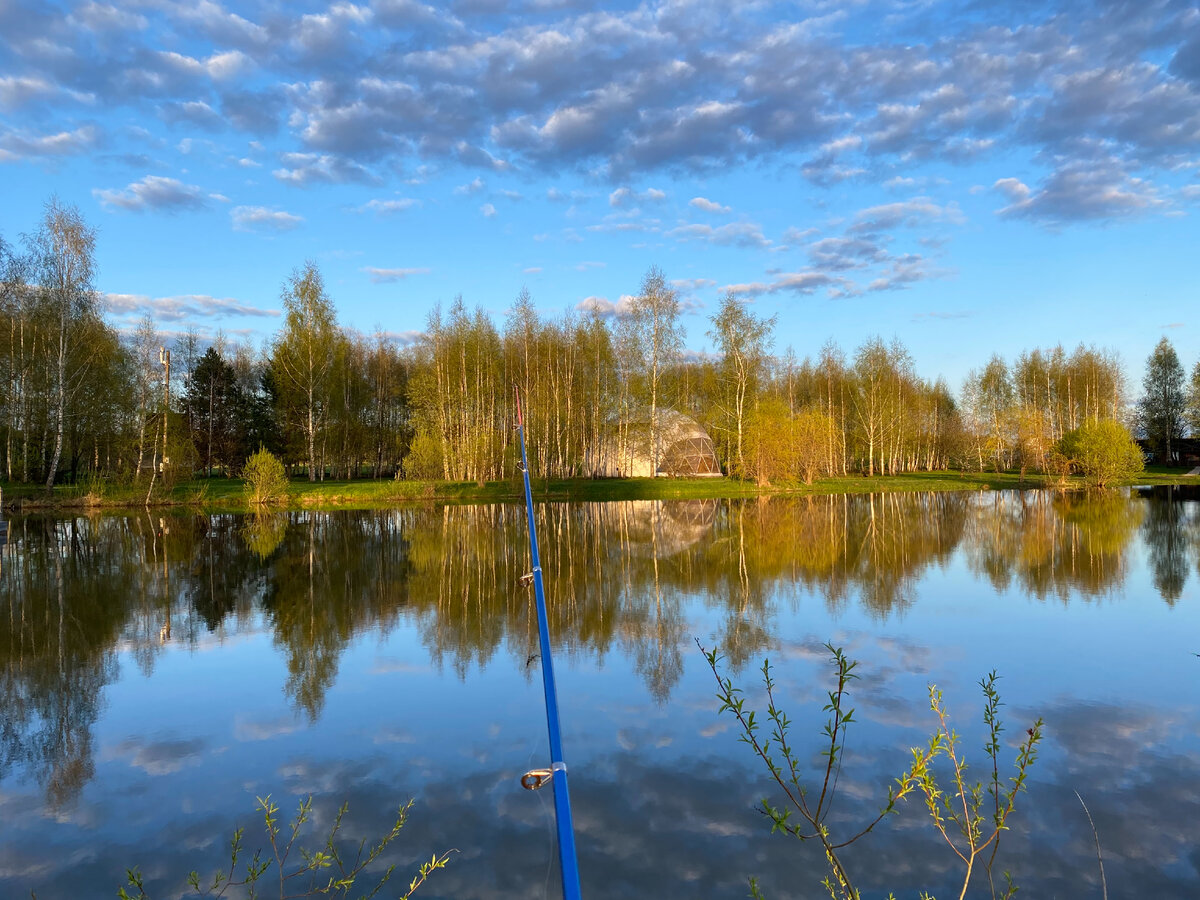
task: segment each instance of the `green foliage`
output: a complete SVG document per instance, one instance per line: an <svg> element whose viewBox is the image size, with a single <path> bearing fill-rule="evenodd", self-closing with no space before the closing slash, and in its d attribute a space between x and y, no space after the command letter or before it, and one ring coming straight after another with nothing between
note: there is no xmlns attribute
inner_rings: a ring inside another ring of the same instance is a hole
<svg viewBox="0 0 1200 900"><path fill-rule="evenodd" d="M539 479L538 498L553 501L671 500L761 497L781 495L822 497L845 494L988 491L1071 485L1065 469L1060 477L1022 476L1017 471L996 473L949 470L868 477L857 475L819 477L811 486L788 480L766 487L735 479L707 477L687 478L563 478ZM437 499L459 503L489 503L521 501L524 492L519 480L510 478L486 483L407 480L328 480L315 484L291 484L285 504L290 508L321 509L373 509L401 502ZM220 511L246 511L250 506L243 480L216 478L181 482L168 494L159 495L159 502L175 505L192 505ZM19 502L26 510L84 507L87 489L77 485L59 485L51 496L41 489L27 484L5 484L5 501ZM146 490L113 480L103 482L102 505L113 507L144 506ZM1180 469L1149 465L1136 479L1140 485L1179 485L1195 483L1195 478L1184 475Z"/></svg>
<svg viewBox="0 0 1200 900"><path fill-rule="evenodd" d="M415 434L403 463L403 471L406 478L421 480L436 480L443 477L443 455L441 443L436 436L422 429Z"/></svg>
<svg viewBox="0 0 1200 900"><path fill-rule="evenodd" d="M777 316L766 319L754 316L744 301L731 291L726 293L717 312L710 318L713 328L708 333L721 355L720 380L723 390L717 416L722 428L731 435L733 447L731 470L741 475L745 472L744 443L745 418L748 407L753 407L759 393Z"/></svg>
<svg viewBox="0 0 1200 900"><path fill-rule="evenodd" d="M986 781L971 783L966 779L967 764L961 750L959 735L951 728L941 692L934 684L929 686L930 707L938 721L937 729L925 750L914 748L911 773L926 801L926 809L936 829L963 864L965 872L960 898L965 897L975 866L990 845L991 851L984 864L992 897L998 896L993 879L993 867L1002 833L1014 808L1017 794L1024 790L1028 771L1036 759L1043 721L1039 718L1027 731L1025 740L1020 744L1014 765L1015 774L1003 782L999 773L1000 732L1004 731L997 712L1001 703L995 685L998 675L993 671L979 683L985 697L984 722L988 729L988 740L984 748L991 764ZM952 794L940 787L930 765L938 755L945 755L952 764ZM1018 890L1005 872L1006 887L999 895L1007 900Z"/></svg>
<svg viewBox="0 0 1200 900"><path fill-rule="evenodd" d="M1138 405L1139 422L1159 461L1172 464L1173 444L1183 435L1184 417L1187 404L1187 394L1185 388L1185 371L1174 348L1165 336L1159 342L1148 359L1143 380L1143 395Z"/></svg>
<svg viewBox="0 0 1200 900"><path fill-rule="evenodd" d="M998 893L991 874L1001 836L1014 809L1017 794L1025 788L1028 770L1036 759L1043 721L1039 718L1020 745L1014 765L1015 774L1006 781L999 776L1000 733L1004 730L998 714L1000 704L995 671L979 682L985 697L983 717L989 736L984 748L990 763L986 781L972 783L966 778L967 766L958 735L951 727L941 692L932 684L929 688L930 707L938 724L926 747L912 749L911 764L888 790L877 816L835 835L829 822L844 761L847 728L854 720L854 709L848 705L848 687L855 678L856 663L831 644L827 644L835 674L835 688L827 693L822 740L821 765L811 782L803 774L803 761L789 740L792 721L776 704L770 663L764 659L762 674L767 700L765 733L762 717L747 705L742 691L719 672L720 654L701 648L718 684L719 713L731 713L739 722L742 742L750 746L782 791L786 801L778 807L764 797L760 811L772 821L771 832L782 831L802 841L819 841L830 871L822 883L833 900L859 900L860 894L838 851L866 836L910 794L922 793L933 825L965 867L960 898L964 898L978 863L982 861L993 897L1009 899L1017 890L1006 872L1004 889ZM952 785L942 788L933 767L940 756L950 763ZM756 881L751 880L752 897L762 898Z"/></svg>
<svg viewBox="0 0 1200 900"><path fill-rule="evenodd" d="M803 410L793 415L782 401L767 398L747 415L745 465L741 473L754 479L761 487L780 480L800 480L806 485L812 485L817 477L828 473L836 437L837 426L831 417L818 409Z"/></svg>
<svg viewBox="0 0 1200 900"><path fill-rule="evenodd" d="M311 482L317 479L317 458L316 439L321 409L329 404L331 375L340 334L337 328L333 304L325 289L323 278L314 261L308 259L302 267L294 270L280 291L285 313L284 325L273 346L271 364L284 408L290 412L293 423L305 439L303 453Z"/></svg>
<svg viewBox="0 0 1200 900"><path fill-rule="evenodd" d="M242 473L246 484L246 495L249 503L254 506L258 506L282 503L287 499L288 479L284 465L269 451L261 447L257 452L250 456Z"/></svg>
<svg viewBox="0 0 1200 900"><path fill-rule="evenodd" d="M828 461L832 458L833 448L836 438L837 425L826 413L814 409L798 413L793 420L792 429L794 440L792 451L792 461L795 476L800 478L806 485L812 485L817 477L828 473Z"/></svg>
<svg viewBox="0 0 1200 900"><path fill-rule="evenodd" d="M1056 450L1092 484L1103 487L1116 481L1128 478L1143 470L1144 464L1141 451L1128 430L1118 422L1111 420L1091 421L1064 435L1056 446Z"/></svg>
<svg viewBox="0 0 1200 900"><path fill-rule="evenodd" d="M287 517L285 513L267 513L257 512L253 517L248 517L242 529L242 536L248 548L261 560L265 560L274 553L285 537L287 526Z"/></svg>
<svg viewBox="0 0 1200 900"><path fill-rule="evenodd" d="M1187 394L1187 404L1185 416L1192 437L1200 437L1200 362L1197 362L1192 371Z"/></svg>
<svg viewBox="0 0 1200 900"><path fill-rule="evenodd" d="M789 409L779 400L768 400L759 404L746 416L744 457L745 461L740 473L755 480L758 485L764 486L778 480L792 478L795 472L794 456L795 436Z"/></svg>
<svg viewBox="0 0 1200 900"><path fill-rule="evenodd" d="M406 823L413 800L400 807L391 829L375 842L360 841L353 857L346 856L337 839L348 805L342 804L328 833L318 849L311 849L297 843L312 813L312 795L301 802L294 818L281 827L277 807L269 796L256 799L271 852L256 850L247 861L243 845L244 829L239 828L230 840L230 864L203 881L196 870L187 875L187 885L196 896L222 898L230 888L246 888L244 895L255 899L263 890L281 900L319 895L346 897L357 887L363 900L376 896L392 876L396 865L389 865L380 876L372 875L367 879L374 886L364 891L360 878L398 836ZM432 855L429 861L421 865L399 900L408 900L435 870L445 867L452 851ZM137 867L127 870L127 885L133 892L121 886L116 893L120 900L149 900L140 871ZM293 853L301 858L296 863Z"/></svg>
<svg viewBox="0 0 1200 900"><path fill-rule="evenodd" d="M182 402L190 429L190 436L201 466L210 477L214 466L223 466L228 470L244 454L246 424L249 420L248 401L242 390L233 367L215 347L209 347L197 364L187 383Z"/></svg>

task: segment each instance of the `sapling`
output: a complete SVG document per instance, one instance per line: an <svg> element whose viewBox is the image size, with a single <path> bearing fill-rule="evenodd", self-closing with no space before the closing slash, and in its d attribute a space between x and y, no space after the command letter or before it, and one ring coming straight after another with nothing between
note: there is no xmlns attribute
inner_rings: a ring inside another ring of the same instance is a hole
<svg viewBox="0 0 1200 900"><path fill-rule="evenodd" d="M733 714L740 726L740 740L750 746L784 794L785 802L778 806L765 797L759 809L771 822L771 832L782 831L802 841L816 840L823 849L829 871L822 883L833 900L859 900L860 892L838 851L868 835L914 791L923 795L932 824L964 865L960 900L965 896L973 875L982 860L992 897L1010 898L1017 890L1006 872L1004 889L998 893L991 874L1001 836L1015 807L1016 795L1025 789L1028 771L1036 758L1043 722L1038 718L1018 747L1014 775L1002 782L999 763L1001 724L995 671L979 682L985 696L983 720L989 731L985 750L991 763L987 783L967 781L967 764L938 687L929 686L929 703L938 725L926 746L912 749L910 766L891 785L877 815L844 833L834 833L828 823L845 757L846 733L856 711L848 705L848 688L858 663L827 642L836 681L822 709L828 715L822 730L821 762L815 780L807 781L788 733L793 721L777 706L771 664L765 659L761 671L766 694L766 731L756 710L748 708L742 690L720 674L721 655L715 650L709 652L697 642L716 678L721 712ZM939 785L933 762L943 755L949 763L952 790L948 793ZM751 896L763 897L755 880L750 879ZM921 893L922 900L933 900L932 895Z"/></svg>
<svg viewBox="0 0 1200 900"><path fill-rule="evenodd" d="M311 849L297 843L312 813L312 795L302 801L294 818L282 827L278 817L279 809L268 796L256 800L270 848L269 854L257 849L247 862L243 846L244 829L238 828L231 839L229 864L203 880L195 870L188 875L187 884L196 895L214 900L223 897L230 888L245 888L245 896L252 899L262 896L268 881L274 886L268 895L282 900L319 895L349 897L352 890L365 900L376 896L391 878L396 866L391 864L380 874L371 874L368 888L362 884L366 871L399 835L407 821L412 800L400 807L389 831L374 842L360 841L353 857L344 857L336 841L348 805L341 806L320 849ZM420 866L399 900L408 900L433 872L447 865L452 850L433 856ZM118 888L119 900L149 900L140 869L127 869L127 885L133 892ZM293 859L293 852L301 857L299 863Z"/></svg>

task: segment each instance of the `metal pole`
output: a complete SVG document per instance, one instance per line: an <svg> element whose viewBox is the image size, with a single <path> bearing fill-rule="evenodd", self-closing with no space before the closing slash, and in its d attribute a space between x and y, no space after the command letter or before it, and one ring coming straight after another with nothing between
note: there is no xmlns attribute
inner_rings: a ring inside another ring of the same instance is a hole
<svg viewBox="0 0 1200 900"><path fill-rule="evenodd" d="M170 382L170 350L160 346L160 362L163 366L165 371L164 384L163 440L163 453L162 466L165 477L166 468L169 463L168 450L168 426Z"/></svg>

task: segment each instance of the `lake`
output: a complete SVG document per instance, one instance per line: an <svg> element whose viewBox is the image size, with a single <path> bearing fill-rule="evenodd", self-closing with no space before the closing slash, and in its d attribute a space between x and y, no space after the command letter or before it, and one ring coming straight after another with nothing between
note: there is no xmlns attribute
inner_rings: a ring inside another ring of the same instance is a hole
<svg viewBox="0 0 1200 900"><path fill-rule="evenodd" d="M927 685L940 687L976 779L987 777L980 679L995 670L1003 703L1002 764L1039 716L1046 736L996 859L1028 897L1101 897L1098 837L1109 896L1200 897L1200 494L1188 487L1090 494L1023 492L861 495L719 501L540 504L537 512L584 897L744 897L752 875L768 897L825 897L820 848L770 831L755 804L778 793L715 699L716 682L696 642L722 650L725 672L761 707L760 662L769 656L798 754L817 776L831 642L859 662L849 698L857 720L850 728L830 828L841 834L877 813L888 786L934 730ZM0 897L111 898L136 864L152 897L179 897L188 871L217 869L235 828L246 825L246 847L266 847L254 799L270 795L286 815L311 794L315 826L328 828L339 804L349 803L343 833L355 842L387 832L398 805L412 798L411 818L386 858L398 866L393 897L433 852L457 850L417 897L550 898L559 893L551 791L523 791L520 775L549 763L532 591L517 583L529 566L523 506L495 505L248 516L143 514L11 518L0 562ZM915 798L844 854L864 896L958 896L962 869ZM991 896L980 872L969 896Z"/></svg>

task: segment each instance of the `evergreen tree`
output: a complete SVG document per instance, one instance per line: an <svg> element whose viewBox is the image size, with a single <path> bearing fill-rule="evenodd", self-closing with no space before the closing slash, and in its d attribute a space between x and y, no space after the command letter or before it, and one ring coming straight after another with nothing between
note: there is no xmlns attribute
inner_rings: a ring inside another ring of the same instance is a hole
<svg viewBox="0 0 1200 900"><path fill-rule="evenodd" d="M202 465L210 478L214 464L228 469L245 456L245 405L234 369L215 348L209 347L199 360L189 381L184 401L188 421L191 427L191 437Z"/></svg>
<svg viewBox="0 0 1200 900"><path fill-rule="evenodd" d="M246 448L251 451L263 447L278 456L283 454L286 442L283 435L278 413L280 406L279 390L274 372L269 366L263 366L258 381L256 390L251 392L241 391L245 426Z"/></svg>

